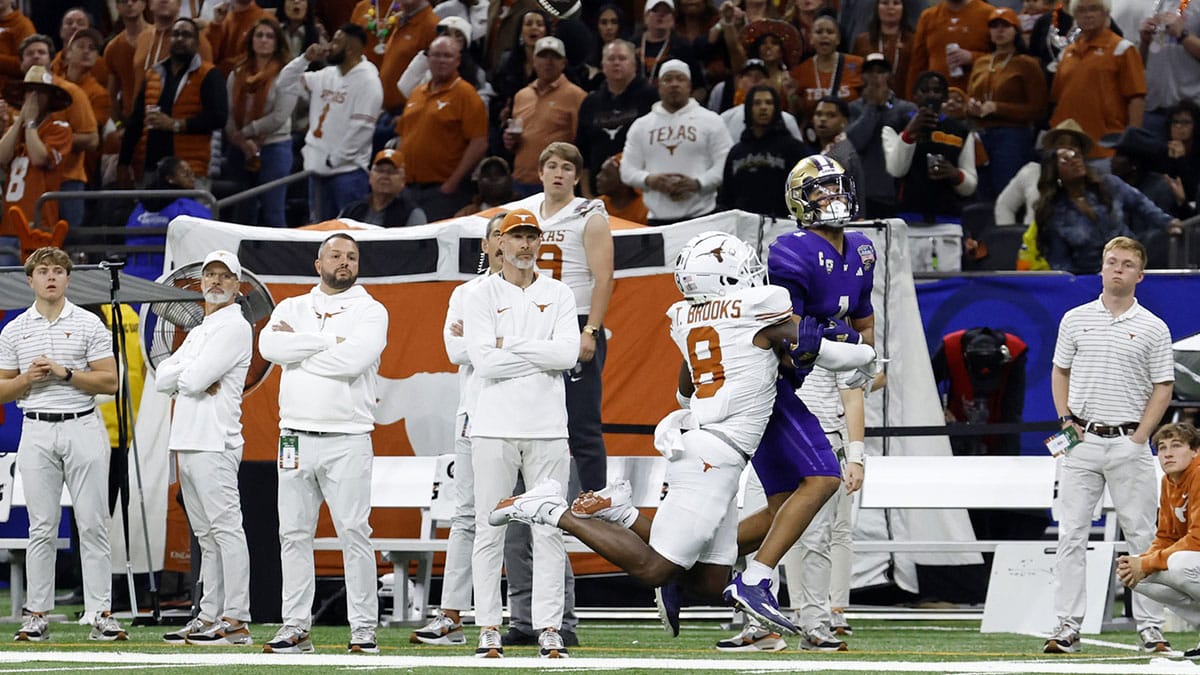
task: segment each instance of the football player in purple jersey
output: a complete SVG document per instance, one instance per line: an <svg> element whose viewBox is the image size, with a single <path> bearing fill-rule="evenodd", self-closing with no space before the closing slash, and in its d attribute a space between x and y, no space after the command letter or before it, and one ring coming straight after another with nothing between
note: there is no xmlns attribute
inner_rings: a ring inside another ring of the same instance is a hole
<svg viewBox="0 0 1200 675"><path fill-rule="evenodd" d="M781 235L769 249L768 272L771 283L788 289L796 315L818 317L827 327L825 338L833 341L874 344L874 321L871 299L876 252L870 240L862 233L843 229L858 211L854 182L837 162L823 155L812 155L800 161L789 174L785 198L800 230ZM796 392L806 371L799 362L796 371L778 379L777 396L770 420L752 462L767 495L768 507L742 520L737 531L740 553L756 552L743 573L735 577L726 589L726 597L760 619L795 634L797 628L782 614L770 589L772 571L805 530L817 512L842 483L839 463L816 417L805 406Z"/></svg>

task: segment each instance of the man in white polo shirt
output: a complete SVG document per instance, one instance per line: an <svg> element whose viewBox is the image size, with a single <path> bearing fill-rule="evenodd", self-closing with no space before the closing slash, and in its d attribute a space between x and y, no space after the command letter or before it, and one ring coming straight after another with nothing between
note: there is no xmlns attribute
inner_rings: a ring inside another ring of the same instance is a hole
<svg viewBox="0 0 1200 675"><path fill-rule="evenodd" d="M252 330L235 299L239 296L241 267L235 254L219 249L205 257L202 267L202 287L205 303L205 319L189 333L180 348L156 368L156 389L175 397L174 410L168 448L176 452L181 490L188 518L201 550L201 576L203 589L198 616L179 629L163 635L167 643L203 645L253 645L249 629L249 555L243 526L238 477L244 444L240 422L243 389L252 354Z"/></svg>
<svg viewBox="0 0 1200 675"><path fill-rule="evenodd" d="M1156 474L1148 440L1162 418L1172 397L1174 364L1170 331L1163 321L1137 303L1134 290L1143 277L1147 253L1141 243L1123 236L1108 241L1102 253L1101 297L1067 312L1062 319L1055 349L1051 382L1054 404L1063 429L1073 428L1082 440L1060 461L1058 485L1059 534L1055 568L1055 609L1060 625L1044 645L1045 653L1073 653L1080 649L1079 629L1086 609L1086 547L1094 509L1107 484L1132 555L1148 551L1156 531ZM1133 611L1143 652L1162 652L1171 649L1162 633L1163 607L1144 595L1134 594Z"/></svg>
<svg viewBox="0 0 1200 675"><path fill-rule="evenodd" d="M503 655L499 626L502 618L500 584L505 526L490 525L487 517L497 502L511 494L519 471L531 486L552 479L565 486L569 476L567 413L562 372L573 367L579 358L580 338L574 294L567 285L535 270L542 232L535 214L525 209L515 209L500 224L501 272L488 277L468 293L463 312L463 336L480 388L470 429L475 481L476 532L472 561L476 624L481 627L476 657L497 659ZM563 611L565 550L560 530L543 525L532 526L533 558L532 625L539 633L540 655L548 659L568 656L560 631Z"/></svg>
<svg viewBox="0 0 1200 675"><path fill-rule="evenodd" d="M0 335L0 403L16 400L25 413L16 464L24 482L29 522L30 543L27 552L27 598L23 623L14 638L18 641L42 641L50 638L45 615L54 608L56 538L61 514L60 497L64 481L70 493L79 530L86 615L93 617L89 640L128 640L127 634L109 613L112 569L109 538L108 483L110 448L104 423L94 412L96 394L115 394L119 386L110 333L96 316L71 303L66 296L73 264L65 252L52 246L34 251L25 262L26 277L36 297L32 307L6 325Z"/></svg>

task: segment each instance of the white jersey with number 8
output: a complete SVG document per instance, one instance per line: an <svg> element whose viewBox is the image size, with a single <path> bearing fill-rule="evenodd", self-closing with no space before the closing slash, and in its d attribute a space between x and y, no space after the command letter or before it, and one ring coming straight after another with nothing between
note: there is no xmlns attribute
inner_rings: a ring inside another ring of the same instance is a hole
<svg viewBox="0 0 1200 675"><path fill-rule="evenodd" d="M768 285L737 290L710 301L697 304L681 301L672 305L667 313L671 321L671 336L687 362L695 388L690 407L700 427L718 433L749 457L756 449L771 412L774 401L779 358L773 350L754 345L755 335L764 328L790 319L792 313L790 297L784 288Z"/></svg>

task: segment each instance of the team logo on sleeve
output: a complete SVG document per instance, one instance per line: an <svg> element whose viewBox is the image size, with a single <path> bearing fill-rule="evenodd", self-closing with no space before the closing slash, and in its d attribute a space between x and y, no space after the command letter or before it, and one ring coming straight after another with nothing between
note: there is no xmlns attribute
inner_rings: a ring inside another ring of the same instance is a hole
<svg viewBox="0 0 1200 675"><path fill-rule="evenodd" d="M870 271L876 261L876 255L873 246L870 244L864 244L858 247L857 252L863 266L866 271Z"/></svg>

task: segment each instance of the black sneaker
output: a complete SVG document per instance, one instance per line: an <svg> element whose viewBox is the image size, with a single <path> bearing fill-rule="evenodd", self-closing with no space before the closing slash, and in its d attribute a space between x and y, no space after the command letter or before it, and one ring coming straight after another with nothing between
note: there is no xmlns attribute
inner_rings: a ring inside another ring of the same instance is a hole
<svg viewBox="0 0 1200 675"><path fill-rule="evenodd" d="M1194 648L1183 652L1183 657L1190 660L1200 660L1200 643Z"/></svg>
<svg viewBox="0 0 1200 675"><path fill-rule="evenodd" d="M510 627L506 633L502 637L501 641L503 646L533 646L538 644L538 635L530 634L526 633L515 628Z"/></svg>
<svg viewBox="0 0 1200 675"><path fill-rule="evenodd" d="M577 647L580 645L579 640L575 632L570 630L561 630L559 632L562 638L565 647Z"/></svg>

